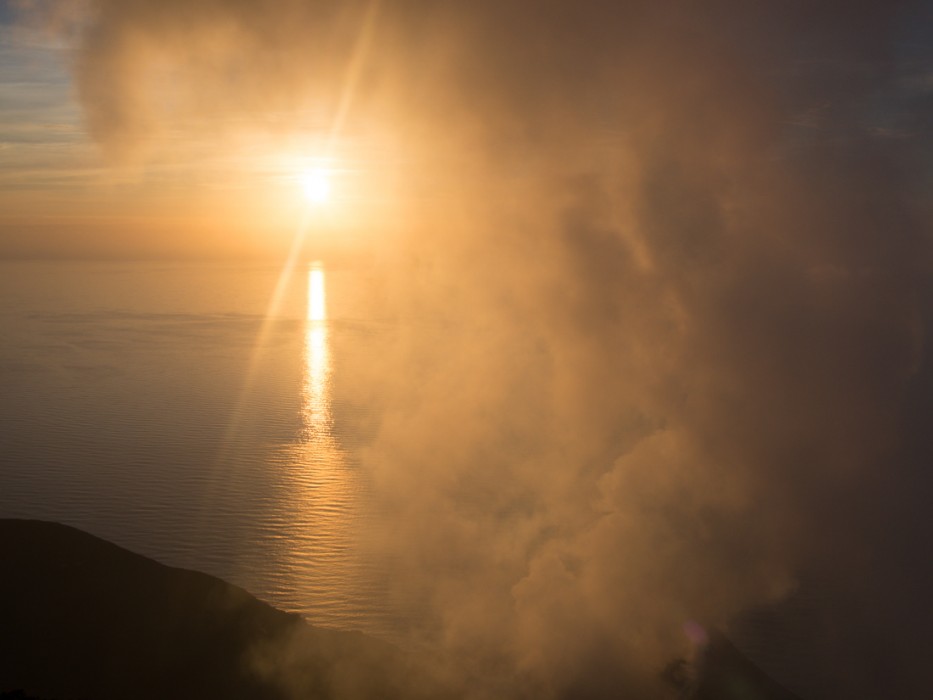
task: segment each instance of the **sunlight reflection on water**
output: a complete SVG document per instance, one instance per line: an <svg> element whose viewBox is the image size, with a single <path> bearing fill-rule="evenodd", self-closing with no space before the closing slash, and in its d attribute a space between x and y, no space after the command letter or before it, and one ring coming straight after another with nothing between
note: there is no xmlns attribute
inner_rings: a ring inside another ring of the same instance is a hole
<svg viewBox="0 0 933 700"><path fill-rule="evenodd" d="M374 608L378 607L373 574L360 557L359 539L365 515L365 494L358 465L335 437L332 410L332 361L327 317L325 271L317 262L308 271L308 304L304 332L304 358L301 393L301 426L298 440L289 447L287 488L295 518L280 561L282 570L291 574L287 590L280 593L287 599L294 595L293 606L303 606L314 622L336 627L372 627Z"/></svg>

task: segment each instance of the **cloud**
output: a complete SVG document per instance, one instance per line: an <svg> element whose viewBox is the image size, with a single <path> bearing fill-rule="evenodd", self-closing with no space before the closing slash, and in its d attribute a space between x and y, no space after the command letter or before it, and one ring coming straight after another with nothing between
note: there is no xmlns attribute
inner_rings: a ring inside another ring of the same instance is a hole
<svg viewBox="0 0 933 700"><path fill-rule="evenodd" d="M476 697L586 697L663 694L655 679L667 660L684 652L683 624L726 625L739 611L786 597L805 573L817 572L830 596L852 596L850 608L825 607L826 650L843 696L876 698L893 678L917 690L920 671L902 651L919 648L930 621L914 566L929 528L917 492L929 493L928 447L912 419L926 408L929 201L921 196L930 169L915 154L930 146L928 128L894 139L874 139L865 125L903 109L903 122L920 123L930 104L900 93L899 31L922 15L916 3L589 3L475 2L456 7L412 1L382 2L345 131L375 133L407 153L405 222L380 251L396 282L391 294L407 330L377 377L385 415L365 462L375 481L386 536L372 545L392 562L399 606L409 606L422 642L452 655ZM91 134L115 153L133 152L160 130L184 125L218 132L242 118L285 129L333 124L358 44L366 3L97 1L77 32L75 76ZM865 640L890 638L899 643L880 649Z"/></svg>

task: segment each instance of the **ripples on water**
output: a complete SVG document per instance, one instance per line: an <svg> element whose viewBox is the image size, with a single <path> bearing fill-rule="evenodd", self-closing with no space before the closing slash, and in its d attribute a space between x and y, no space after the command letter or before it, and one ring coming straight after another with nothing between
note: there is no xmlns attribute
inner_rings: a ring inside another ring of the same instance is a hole
<svg viewBox="0 0 933 700"><path fill-rule="evenodd" d="M361 272L314 269L293 276L271 321L265 316L280 270L159 265L6 263L0 281L0 516L49 519L69 523L169 564L203 570L239 584L280 608L301 613L315 624L390 634L391 617L384 603L381 567L363 556L359 538L374 524L369 486L357 456L373 427L372 395L358 378L391 336L391 326L378 319L368 299L374 283Z"/></svg>

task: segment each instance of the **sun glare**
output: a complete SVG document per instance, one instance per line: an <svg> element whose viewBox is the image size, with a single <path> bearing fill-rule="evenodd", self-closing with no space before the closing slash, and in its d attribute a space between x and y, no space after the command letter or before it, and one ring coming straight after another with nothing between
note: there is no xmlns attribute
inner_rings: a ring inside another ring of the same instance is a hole
<svg viewBox="0 0 933 700"><path fill-rule="evenodd" d="M306 199L312 204L319 205L326 203L330 198L331 192L330 171L325 168L317 167L304 171L300 176L300 182Z"/></svg>
<svg viewBox="0 0 933 700"><path fill-rule="evenodd" d="M308 290L307 319L310 321L326 321L325 285L323 266L319 263L314 263L309 270L308 277Z"/></svg>

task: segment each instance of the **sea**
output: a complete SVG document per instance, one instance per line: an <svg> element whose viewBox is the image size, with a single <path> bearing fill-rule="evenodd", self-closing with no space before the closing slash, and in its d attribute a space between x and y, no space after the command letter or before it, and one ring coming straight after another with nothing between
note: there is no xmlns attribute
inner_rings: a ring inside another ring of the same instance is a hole
<svg viewBox="0 0 933 700"><path fill-rule="evenodd" d="M391 399L380 394L381 374L398 369L408 323L388 301L393 287L384 270L369 266L300 261L290 264L46 261L0 261L0 517L45 519L72 525L168 565L203 571L245 588L258 598L322 627L359 631L403 644L414 606L402 603L406 617L394 608L393 566L367 543L389 524L380 511L366 457ZM751 623L735 628L733 638L747 655L790 687L812 687L811 667L799 658L822 602L814 585L773 610L747 611ZM805 631L784 644L787 631Z"/></svg>
<svg viewBox="0 0 933 700"><path fill-rule="evenodd" d="M392 345L397 324L380 310L380 281L369 269L304 261L285 264L47 261L0 262L0 517L41 519L67 523L166 564L203 571L243 587L257 597L320 626L391 636L395 622L386 602L386 567L365 548L366 533L379 526L369 477L360 458L379 426L379 398L371 389L379 358Z"/></svg>

